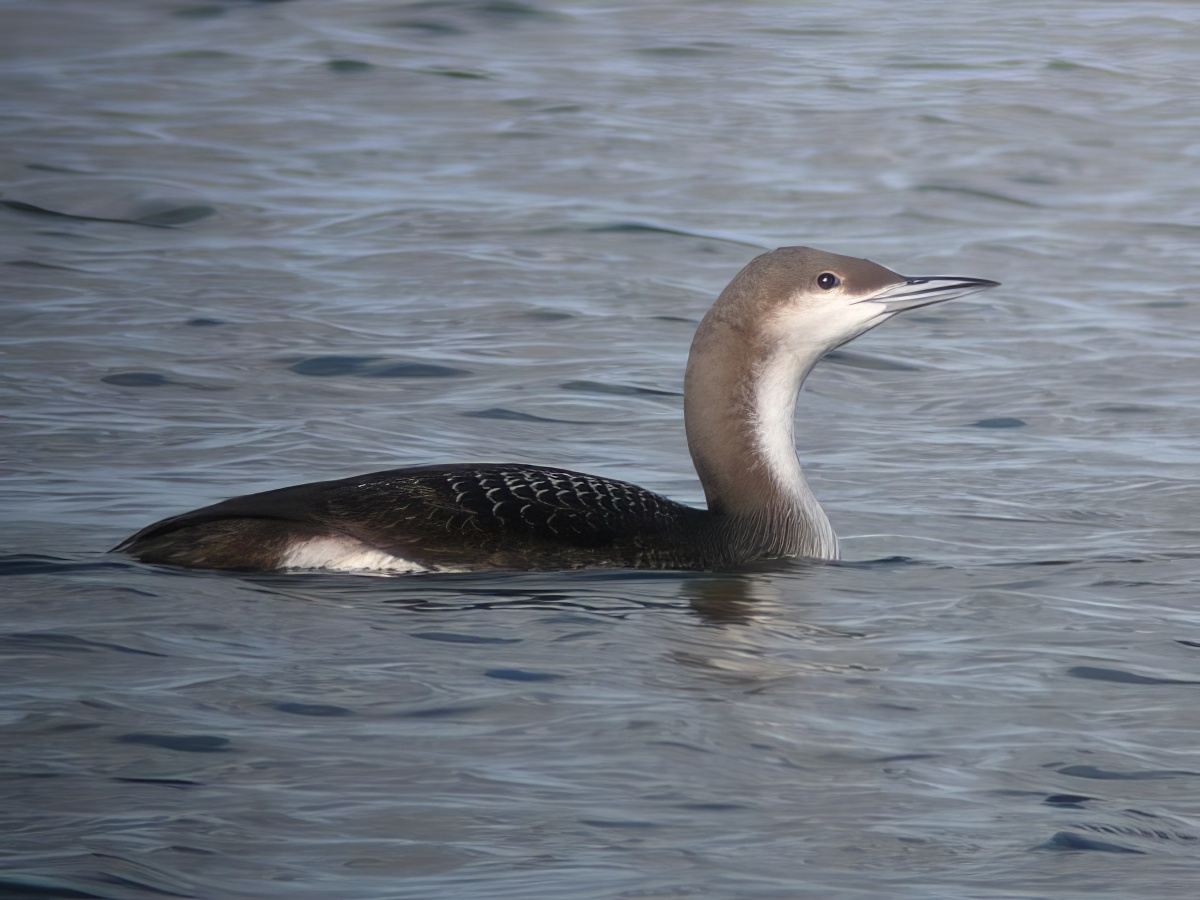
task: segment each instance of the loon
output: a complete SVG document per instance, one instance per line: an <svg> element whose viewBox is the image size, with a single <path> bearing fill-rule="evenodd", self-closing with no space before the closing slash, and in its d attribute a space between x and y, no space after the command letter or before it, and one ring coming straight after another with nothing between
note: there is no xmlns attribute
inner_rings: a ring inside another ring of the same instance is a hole
<svg viewBox="0 0 1200 900"><path fill-rule="evenodd" d="M114 548L147 563L242 571L318 570L385 574L594 568L723 569L769 558L838 559L838 541L830 522L802 474L794 443L795 405L803 381L822 356L898 314L996 286L996 281L962 277L905 277L871 261L800 247L783 247L756 257L735 276L700 323L691 346L685 375L684 412L687 444L707 500L707 509L687 506L627 482L557 468L522 464L452 464L399 468L343 479L302 484L233 498L151 524Z"/></svg>

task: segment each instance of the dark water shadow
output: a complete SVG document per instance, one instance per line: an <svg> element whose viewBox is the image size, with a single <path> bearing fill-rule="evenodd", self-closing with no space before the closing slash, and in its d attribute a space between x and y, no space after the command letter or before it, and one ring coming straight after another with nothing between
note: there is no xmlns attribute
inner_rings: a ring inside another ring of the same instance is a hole
<svg viewBox="0 0 1200 900"><path fill-rule="evenodd" d="M0 900L94 900L116 900L120 898L144 897L197 898L206 894L193 892L184 878L147 864L110 853L85 852L71 855L64 853L56 860L48 853L40 857L37 874L12 870L0 873Z"/></svg>
<svg viewBox="0 0 1200 900"><path fill-rule="evenodd" d="M108 556L82 559L34 554L15 554L0 557L0 577L39 574L70 574L119 571L130 568L131 563L116 557Z"/></svg>
<svg viewBox="0 0 1200 900"><path fill-rule="evenodd" d="M561 383L558 387L562 390L580 393L607 395L648 397L664 396L668 397L683 396L681 391L669 391L615 383L580 380L575 380Z"/></svg>
<svg viewBox="0 0 1200 900"><path fill-rule="evenodd" d="M570 424L575 425L606 425L610 424L600 421L573 420L545 417L500 407L494 407L485 409L459 413L464 417L530 423Z"/></svg>
<svg viewBox="0 0 1200 900"><path fill-rule="evenodd" d="M391 360L383 357L366 356L328 355L302 359L291 363L288 368L294 373L307 376L322 377L352 376L370 378L432 378L457 377L472 374L468 371L456 367L420 362Z"/></svg>
<svg viewBox="0 0 1200 900"><path fill-rule="evenodd" d="M1118 669L1092 666L1075 666L1068 669L1066 674L1075 678L1121 684L1140 685L1199 685L1200 681L1142 675Z"/></svg>
<svg viewBox="0 0 1200 900"><path fill-rule="evenodd" d="M93 176L65 176L16 184L3 192L0 205L21 212L79 220L109 222L165 228L182 226L215 215L215 207L205 202L184 196L187 190L174 185L97 175Z"/></svg>

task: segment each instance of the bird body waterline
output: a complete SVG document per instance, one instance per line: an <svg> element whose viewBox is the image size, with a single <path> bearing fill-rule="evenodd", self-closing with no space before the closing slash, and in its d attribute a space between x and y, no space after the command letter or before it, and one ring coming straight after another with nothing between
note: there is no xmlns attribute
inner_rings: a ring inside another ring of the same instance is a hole
<svg viewBox="0 0 1200 900"><path fill-rule="evenodd" d="M703 319L692 342L685 377L685 426L689 449L706 496L707 509L686 506L627 482L557 468L519 464L459 464L410 467L244 495L162 520L136 533L114 549L149 563L243 571L316 570L402 574L428 572L594 568L719 569L771 558L837 559L835 530L802 474L794 443L794 409L803 380L822 356L901 312L993 287L998 283L978 278L902 276L870 261L799 247L786 247L760 255L739 271Z"/></svg>

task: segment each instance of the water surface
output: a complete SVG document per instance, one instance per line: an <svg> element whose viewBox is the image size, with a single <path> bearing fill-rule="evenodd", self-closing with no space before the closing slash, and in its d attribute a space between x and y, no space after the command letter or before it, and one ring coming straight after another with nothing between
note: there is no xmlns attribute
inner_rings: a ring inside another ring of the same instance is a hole
<svg viewBox="0 0 1200 900"><path fill-rule="evenodd" d="M1200 207L1196 203L1200 98L1195 58L1200 12L1191 2L966 5L509 2L6 2L0 4L0 340L3 350L0 894L15 897L493 898L730 897L1062 898L1195 895L1200 824L1198 544ZM908 274L963 274L1002 280L1003 288L898 319L834 355L810 378L797 419L803 462L843 541L843 565L776 564L741 573L591 573L389 579L308 575L242 577L141 567L104 551L148 521L238 493L405 464L482 460L556 464L631 480L690 503L703 500L682 436L681 372L693 328L721 287L757 252L789 243L866 256Z"/></svg>

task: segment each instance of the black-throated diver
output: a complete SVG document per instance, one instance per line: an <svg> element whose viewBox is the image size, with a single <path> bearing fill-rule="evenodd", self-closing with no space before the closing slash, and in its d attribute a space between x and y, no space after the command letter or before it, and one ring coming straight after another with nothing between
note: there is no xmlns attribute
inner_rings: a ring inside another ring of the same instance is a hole
<svg viewBox="0 0 1200 900"><path fill-rule="evenodd" d="M698 569L723 568L769 558L837 559L835 530L802 475L794 444L795 405L802 382L821 356L900 313L998 285L995 281L963 277L903 277L873 262L802 247L785 247L757 256L732 280L703 319L692 342L685 378L685 426L689 449L706 496L707 510L686 506L629 483L560 469L520 464L451 464L396 469L343 479L305 484L238 497L164 520L142 530L115 548L149 563L248 571L298 569L394 573L611 567Z"/></svg>

